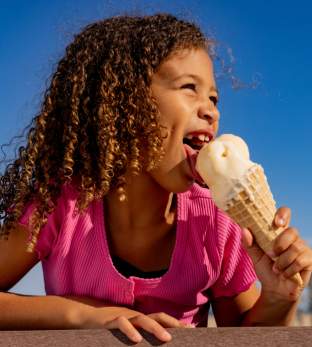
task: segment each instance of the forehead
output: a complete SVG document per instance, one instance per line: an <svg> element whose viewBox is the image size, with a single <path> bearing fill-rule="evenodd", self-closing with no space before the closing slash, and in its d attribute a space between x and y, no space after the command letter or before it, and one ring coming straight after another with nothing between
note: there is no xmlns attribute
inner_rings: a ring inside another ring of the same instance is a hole
<svg viewBox="0 0 312 347"><path fill-rule="evenodd" d="M162 78L169 79L173 79L177 78L182 75L193 75L210 80L214 81L213 66L212 61L207 52L203 49L190 49L186 50L182 50L174 53L161 64L158 69L156 73Z"/></svg>

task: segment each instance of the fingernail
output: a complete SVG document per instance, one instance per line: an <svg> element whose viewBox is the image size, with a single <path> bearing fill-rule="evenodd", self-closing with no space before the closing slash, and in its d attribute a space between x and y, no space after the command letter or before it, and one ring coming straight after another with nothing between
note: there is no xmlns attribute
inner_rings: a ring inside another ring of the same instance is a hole
<svg viewBox="0 0 312 347"><path fill-rule="evenodd" d="M136 342L141 342L142 341L142 337L139 333L135 332L134 334L133 332L132 339Z"/></svg>
<svg viewBox="0 0 312 347"><path fill-rule="evenodd" d="M265 253L272 259L274 259L276 256L273 250L271 250Z"/></svg>
<svg viewBox="0 0 312 347"><path fill-rule="evenodd" d="M284 226L285 224L285 219L283 218L278 218L277 223L279 224L277 225Z"/></svg>
<svg viewBox="0 0 312 347"><path fill-rule="evenodd" d="M162 338L168 340L172 338L172 336L166 331L162 333Z"/></svg>

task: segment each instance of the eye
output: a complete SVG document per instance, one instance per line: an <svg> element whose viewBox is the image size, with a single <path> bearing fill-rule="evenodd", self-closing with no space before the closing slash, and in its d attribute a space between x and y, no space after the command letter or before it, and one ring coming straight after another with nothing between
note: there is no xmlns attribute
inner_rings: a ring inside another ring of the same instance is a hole
<svg viewBox="0 0 312 347"><path fill-rule="evenodd" d="M218 97L216 96L210 96L209 99L214 103L212 104L217 105L218 101Z"/></svg>
<svg viewBox="0 0 312 347"><path fill-rule="evenodd" d="M190 89L194 91L196 91L196 85L193 83L189 83L182 85L182 87L180 88L185 89Z"/></svg>

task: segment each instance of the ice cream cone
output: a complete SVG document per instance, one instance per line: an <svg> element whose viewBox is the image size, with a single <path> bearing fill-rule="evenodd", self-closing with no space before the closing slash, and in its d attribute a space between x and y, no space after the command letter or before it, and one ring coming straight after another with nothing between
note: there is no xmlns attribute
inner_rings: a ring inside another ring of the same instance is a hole
<svg viewBox="0 0 312 347"><path fill-rule="evenodd" d="M276 237L282 232L283 228L275 228L273 221L276 211L276 206L272 194L262 167L258 164L250 160L248 147L244 140L239 137L229 134L224 134L201 148L198 154L196 164L196 169L211 191L211 196L218 207L228 213L230 217L243 227L249 229L252 233L257 243L264 252L270 257L273 252L273 243ZM299 273L296 273L291 279L300 286L303 287L303 282Z"/></svg>
<svg viewBox="0 0 312 347"><path fill-rule="evenodd" d="M282 232L283 228L276 228L273 226L273 222L276 211L276 207L275 202L262 167L257 164L253 164L248 170L243 180L236 180L233 183L233 191L229 199L226 203L225 212L242 227L247 228L251 231L257 243L264 252L268 255L272 254L273 243L274 239ZM299 273L290 278L302 287L303 283L302 279Z"/></svg>

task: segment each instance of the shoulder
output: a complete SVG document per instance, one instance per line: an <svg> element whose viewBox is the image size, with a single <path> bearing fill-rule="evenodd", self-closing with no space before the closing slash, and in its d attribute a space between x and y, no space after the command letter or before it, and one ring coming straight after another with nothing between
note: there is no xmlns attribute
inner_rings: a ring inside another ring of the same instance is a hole
<svg viewBox="0 0 312 347"><path fill-rule="evenodd" d="M62 220L69 209L73 209L76 204L77 199L79 194L77 185L76 181L68 181L61 186L59 193L55 198L53 211L49 213L46 224L49 225L52 221L58 224L62 224ZM18 223L28 227L31 227L30 222L35 212L38 208L38 201L34 195L26 204L23 209L23 212L18 221Z"/></svg>
<svg viewBox="0 0 312 347"><path fill-rule="evenodd" d="M206 219L208 216L213 224L215 230L220 227L223 229L227 229L233 222L227 214L216 206L212 198L209 188L205 186L201 186L195 182L188 191L179 194L180 209L182 214L190 218L198 216L202 216Z"/></svg>
<svg viewBox="0 0 312 347"><path fill-rule="evenodd" d="M217 246L221 256L223 255L224 249L229 242L232 243L234 239L236 244L240 242L241 228L223 211L216 206L211 196L210 190L206 187L202 187L195 182L188 191L180 194L180 213L183 219L188 221L199 230L200 228L208 232L207 236L209 240L214 239L213 244Z"/></svg>
<svg viewBox="0 0 312 347"><path fill-rule="evenodd" d="M79 182L78 178L73 178L73 179L69 181L64 183L61 187L61 190L60 197L66 198L71 199L69 198L76 199L77 199L79 195L79 186L80 182Z"/></svg>
<svg viewBox="0 0 312 347"><path fill-rule="evenodd" d="M188 191L178 194L178 215L180 220L188 232L188 235L194 235L203 245L207 245L207 240L209 244L209 239L213 239L213 244L219 243L215 240L217 237L217 224L216 220L218 211L216 206L207 187L203 187L194 182Z"/></svg>
<svg viewBox="0 0 312 347"><path fill-rule="evenodd" d="M51 252L51 251L56 249L56 244L60 245L59 239L62 238L64 244L68 245L76 230L85 230L90 224L91 226L88 230L92 228L92 223L88 220L92 219L87 212L87 214L79 214L77 207L77 200L79 197L79 185L77 184L77 180L73 179L61 185L60 190L54 201L54 208L47 216L46 222L43 223L38 236L38 241L36 245L36 249L39 255L39 259L41 260L47 257ZM34 198L25 206L23 214L19 220L19 224L25 226L30 234L32 227L32 218L36 209L38 208L38 202ZM84 224L84 228L77 228L79 221Z"/></svg>
<svg viewBox="0 0 312 347"><path fill-rule="evenodd" d="M198 214L213 214L216 208L211 196L209 189L201 186L195 183L190 187L190 189L182 193L177 194L179 195L180 208L184 211L193 214L193 213Z"/></svg>
<svg viewBox="0 0 312 347"><path fill-rule="evenodd" d="M190 187L190 189L185 192L179 194L185 199L190 200L204 199L211 200L212 200L211 194L209 188L206 186L200 186L199 184L195 183Z"/></svg>

